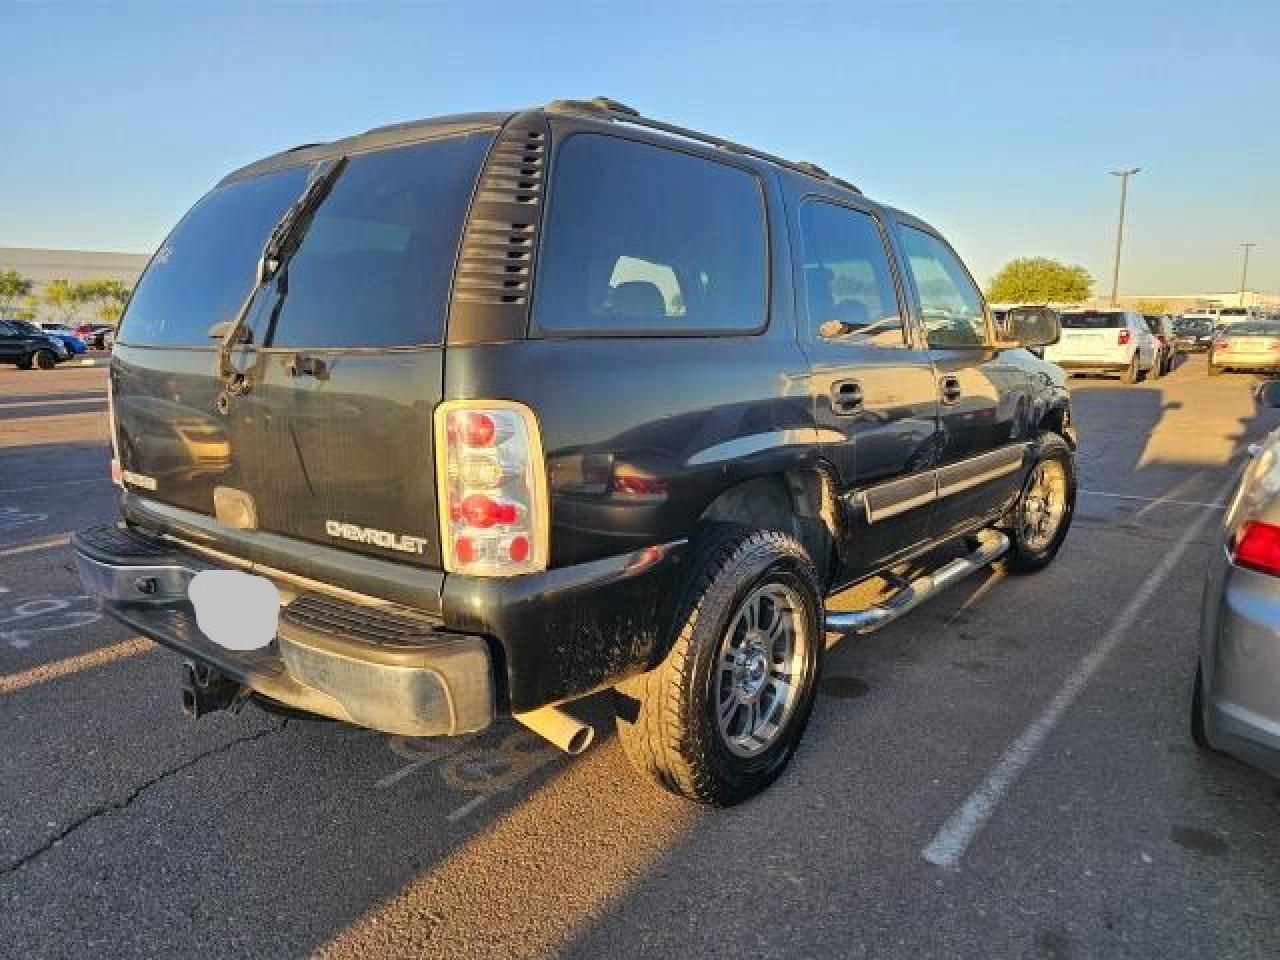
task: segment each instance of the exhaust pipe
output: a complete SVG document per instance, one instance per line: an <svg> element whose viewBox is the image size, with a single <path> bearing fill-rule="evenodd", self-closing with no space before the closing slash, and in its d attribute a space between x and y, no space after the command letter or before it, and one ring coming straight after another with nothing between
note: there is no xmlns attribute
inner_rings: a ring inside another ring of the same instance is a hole
<svg viewBox="0 0 1280 960"><path fill-rule="evenodd" d="M545 706L532 711L513 714L513 718L563 751L571 755L581 754L594 740L594 729L555 706Z"/></svg>

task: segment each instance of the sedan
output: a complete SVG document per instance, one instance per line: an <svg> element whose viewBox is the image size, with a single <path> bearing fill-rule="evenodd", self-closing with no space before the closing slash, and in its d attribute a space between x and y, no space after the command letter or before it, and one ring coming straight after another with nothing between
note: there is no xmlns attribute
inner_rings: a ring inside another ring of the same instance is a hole
<svg viewBox="0 0 1280 960"><path fill-rule="evenodd" d="M1208 374L1215 377L1228 369L1268 372L1280 372L1280 323L1272 321L1247 321L1220 328L1210 347L1208 357Z"/></svg>
<svg viewBox="0 0 1280 960"><path fill-rule="evenodd" d="M1174 320L1175 342L1180 350L1191 352L1200 352L1207 351L1211 346L1214 336L1213 323L1205 319L1184 318Z"/></svg>
<svg viewBox="0 0 1280 960"><path fill-rule="evenodd" d="M1228 753L1280 776L1280 629L1280 430L1273 432L1264 444L1250 448L1253 456L1228 507L1222 532L1210 561L1201 614L1200 651L1192 695L1191 732L1194 741L1203 748ZM1280 381L1271 381L1258 391L1259 400L1265 406L1280 407Z"/></svg>
<svg viewBox="0 0 1280 960"><path fill-rule="evenodd" d="M85 342L77 336L74 331L64 325L52 323L41 323L38 328L41 332L62 342L69 354L76 355L85 353L87 349Z"/></svg>

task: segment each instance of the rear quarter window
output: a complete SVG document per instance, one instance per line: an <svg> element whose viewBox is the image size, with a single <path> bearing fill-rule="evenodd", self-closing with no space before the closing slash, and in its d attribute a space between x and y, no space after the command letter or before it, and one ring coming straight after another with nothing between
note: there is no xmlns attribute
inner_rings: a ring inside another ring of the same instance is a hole
<svg viewBox="0 0 1280 960"><path fill-rule="evenodd" d="M757 178L743 169L675 151L606 135L578 134L567 138L558 150L535 286L534 327L549 334L669 335L757 331L763 326L766 312L767 264L764 198Z"/></svg>

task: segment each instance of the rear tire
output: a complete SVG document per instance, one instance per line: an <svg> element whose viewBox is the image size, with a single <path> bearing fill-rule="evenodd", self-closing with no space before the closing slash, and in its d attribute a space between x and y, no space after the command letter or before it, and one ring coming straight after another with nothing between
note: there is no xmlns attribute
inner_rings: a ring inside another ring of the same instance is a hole
<svg viewBox="0 0 1280 960"><path fill-rule="evenodd" d="M32 368L33 362L33 355L29 355L17 361L17 368L24 370L28 370Z"/></svg>
<svg viewBox="0 0 1280 960"><path fill-rule="evenodd" d="M1130 385L1137 383L1141 378L1141 374L1139 366L1139 355L1135 352L1127 369L1122 373L1121 380L1122 383Z"/></svg>
<svg viewBox="0 0 1280 960"><path fill-rule="evenodd" d="M57 358L50 350L41 350L36 352L34 359L36 366L42 370L50 370L55 368L57 363Z"/></svg>
<svg viewBox="0 0 1280 960"><path fill-rule="evenodd" d="M1038 436L1036 462L1029 473L1019 497L1000 527L1010 538L1010 549L996 565L1010 573L1029 573L1043 569L1051 563L1066 538L1074 513L1077 485L1074 453L1062 436L1045 430Z"/></svg>
<svg viewBox="0 0 1280 960"><path fill-rule="evenodd" d="M1149 379L1154 380L1158 379L1163 375L1165 362L1163 350L1153 358L1153 364L1148 373Z"/></svg>
<svg viewBox="0 0 1280 960"><path fill-rule="evenodd" d="M824 644L824 611L819 578L805 549L791 536L775 531L728 528L713 533L691 568L695 577L675 623L676 640L662 663L649 672L622 682L616 692L616 723L620 741L632 765L670 791L700 803L722 806L737 804L767 788L782 772L800 742L812 708Z"/></svg>

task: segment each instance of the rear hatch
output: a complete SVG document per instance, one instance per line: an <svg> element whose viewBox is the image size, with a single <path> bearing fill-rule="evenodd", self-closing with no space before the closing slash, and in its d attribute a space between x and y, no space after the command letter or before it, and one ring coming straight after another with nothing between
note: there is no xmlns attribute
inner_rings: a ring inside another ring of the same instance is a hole
<svg viewBox="0 0 1280 960"><path fill-rule="evenodd" d="M305 559L310 543L432 569L440 566L432 429L433 410L442 396L444 328L452 276L466 214L493 132L487 130L351 153L311 217L297 222L295 243L277 273L258 286L258 262L268 237L325 161L338 154L260 164L226 180L201 200L167 238L141 279L122 323L111 372L118 453L130 497L162 518L216 517L221 523L206 524L208 546L243 554L259 542ZM218 400L226 385L218 370L218 344L243 308L245 335L229 358L249 389L220 412Z"/></svg>
<svg viewBox="0 0 1280 960"><path fill-rule="evenodd" d="M1271 356L1280 353L1280 324L1265 322L1241 322L1227 328L1223 335L1218 350L1229 351L1234 354L1247 354Z"/></svg>
<svg viewBox="0 0 1280 960"><path fill-rule="evenodd" d="M1062 335L1058 343L1046 349L1046 359L1053 361L1092 360L1112 360L1116 357L1120 333L1127 328L1123 313L1104 311L1088 311L1084 312L1070 312L1062 314Z"/></svg>

